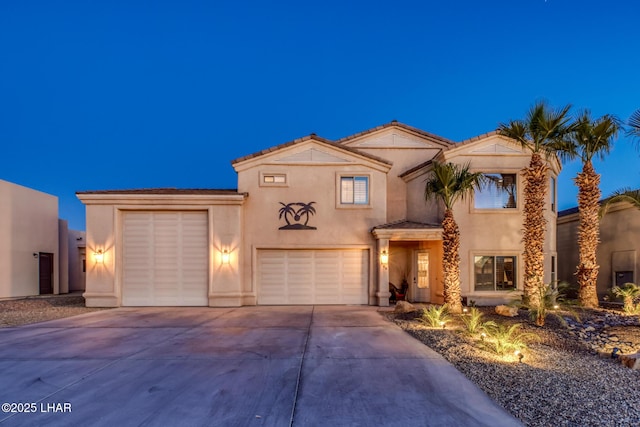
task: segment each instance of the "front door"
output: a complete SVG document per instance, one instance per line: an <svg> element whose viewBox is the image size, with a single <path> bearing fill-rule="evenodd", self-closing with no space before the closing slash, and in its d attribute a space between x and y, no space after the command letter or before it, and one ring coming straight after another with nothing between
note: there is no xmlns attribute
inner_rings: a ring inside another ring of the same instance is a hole
<svg viewBox="0 0 640 427"><path fill-rule="evenodd" d="M39 294L53 294L53 253L45 253L39 252Z"/></svg>
<svg viewBox="0 0 640 427"><path fill-rule="evenodd" d="M429 269L430 255L428 250L419 250L414 252L413 275L411 294L412 301L417 302L430 302L430 282L429 278L430 268Z"/></svg>

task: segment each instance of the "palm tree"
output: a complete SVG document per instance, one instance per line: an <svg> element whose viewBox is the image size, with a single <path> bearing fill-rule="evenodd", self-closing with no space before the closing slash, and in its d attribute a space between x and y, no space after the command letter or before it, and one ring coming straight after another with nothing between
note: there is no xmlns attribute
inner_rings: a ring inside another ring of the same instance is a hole
<svg viewBox="0 0 640 427"><path fill-rule="evenodd" d="M582 172L578 173L575 179L578 190L579 227L578 232L579 260L576 273L579 290L579 301L582 306L591 308L598 307L597 280L599 269L596 257L597 248L600 241L599 213L601 193L599 188L600 176L593 167L592 159L596 156L601 159L610 152L613 140L617 135L621 128L619 120L609 114L593 120L589 111L583 111L574 123L574 128L569 137L571 143L567 147L565 154L570 158L579 157L583 165Z"/></svg>
<svg viewBox="0 0 640 427"><path fill-rule="evenodd" d="M537 102L528 112L524 120L512 120L508 123L499 125L498 130L500 134L515 140L532 153L529 165L524 171L525 184L524 193L524 207L523 234L524 252L524 288L523 303L534 308L539 307L540 301L538 289L544 285L544 242L546 227L544 212L548 182L547 175L547 166L543 160L543 156L547 158L555 154L560 146L566 142L566 136L571 127L568 113L570 109L570 105L558 110L553 110L544 102Z"/></svg>
<svg viewBox="0 0 640 427"><path fill-rule="evenodd" d="M427 181L425 185L425 200L433 198L442 201L445 207L444 218L442 223L443 229L443 259L444 281L444 301L451 313L457 314L462 312L460 281L460 257L459 253L460 239L459 228L454 218L453 207L458 200L463 200L472 193L475 189L480 188L484 181L484 175L480 173L473 173L469 171L469 164L462 166L451 163L444 163L433 161L433 174Z"/></svg>

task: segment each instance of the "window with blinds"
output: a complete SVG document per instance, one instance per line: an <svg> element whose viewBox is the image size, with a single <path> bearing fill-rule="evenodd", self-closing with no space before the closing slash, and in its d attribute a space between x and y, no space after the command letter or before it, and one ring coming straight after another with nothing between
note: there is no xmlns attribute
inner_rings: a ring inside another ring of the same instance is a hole
<svg viewBox="0 0 640 427"><path fill-rule="evenodd" d="M349 204L364 205L369 203L368 184L369 179L365 176L358 176L344 177L341 177L341 196L340 198L341 204Z"/></svg>

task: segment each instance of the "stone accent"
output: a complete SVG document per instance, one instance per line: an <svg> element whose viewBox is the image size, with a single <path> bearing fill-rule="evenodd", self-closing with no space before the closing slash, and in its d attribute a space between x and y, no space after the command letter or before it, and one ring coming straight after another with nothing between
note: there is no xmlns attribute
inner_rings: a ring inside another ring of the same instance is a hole
<svg viewBox="0 0 640 427"><path fill-rule="evenodd" d="M516 317L518 314L518 308L504 305L499 305L495 307L495 312L499 315L509 317Z"/></svg>
<svg viewBox="0 0 640 427"><path fill-rule="evenodd" d="M396 313L406 313L413 312L417 310L414 305L406 301L397 301L394 311Z"/></svg>
<svg viewBox="0 0 640 427"><path fill-rule="evenodd" d="M620 355L619 358L622 364L622 365L635 370L640 370L640 352L637 353L629 355Z"/></svg>

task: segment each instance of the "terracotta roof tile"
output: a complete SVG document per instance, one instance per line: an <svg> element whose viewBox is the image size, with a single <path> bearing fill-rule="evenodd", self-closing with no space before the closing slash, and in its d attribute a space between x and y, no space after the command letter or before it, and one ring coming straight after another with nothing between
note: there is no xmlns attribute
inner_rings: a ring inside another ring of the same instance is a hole
<svg viewBox="0 0 640 427"><path fill-rule="evenodd" d="M389 165L393 164L390 161L364 152L335 142L318 136L314 134L310 134L310 135L300 138L251 154L232 160L232 165L244 161L262 156L278 150L304 142L311 140L325 144L337 149L347 151L370 159L379 162Z"/></svg>
<svg viewBox="0 0 640 427"><path fill-rule="evenodd" d="M189 189L167 188L147 188L145 189L131 189L113 190L79 191L75 194L149 194L172 195L178 195L182 194L187 195L241 195L244 193L238 193L236 189Z"/></svg>
<svg viewBox="0 0 640 427"><path fill-rule="evenodd" d="M446 138L433 134L411 126L398 122L397 120L393 120L393 121L346 137L340 139L335 142L342 144L350 140L375 132L386 128L393 127L398 127L406 130L412 132L416 133L429 139L435 140L441 143L449 145L455 144L455 142Z"/></svg>

